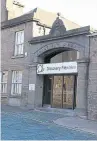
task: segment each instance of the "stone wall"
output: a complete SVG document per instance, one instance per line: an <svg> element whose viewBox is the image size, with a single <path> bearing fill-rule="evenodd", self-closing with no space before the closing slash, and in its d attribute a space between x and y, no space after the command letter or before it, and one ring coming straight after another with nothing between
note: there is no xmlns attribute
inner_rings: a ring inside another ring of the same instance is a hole
<svg viewBox="0 0 97 141"><path fill-rule="evenodd" d="M3 29L1 32L1 46L2 44L1 53L1 71L8 71L8 76L7 89L7 93L5 94L2 93L2 98L7 99L10 103L12 105L17 105L19 106L21 102L21 100L24 105L28 104L27 103L27 98L28 86L28 82L29 62L30 57L29 45L28 41L32 39L33 33L32 35L33 26L32 22L28 22L28 23L23 24L9 28ZM23 73L23 80L22 89L22 93L20 97L16 96L11 96L11 91L12 75L12 70L22 71ZM19 56L14 56L15 42L15 32L20 31L20 30L24 30L24 51L23 55Z"/></svg>
<svg viewBox="0 0 97 141"><path fill-rule="evenodd" d="M93 120L97 120L97 34L96 36L90 37L90 59L89 72L88 87L88 118Z"/></svg>
<svg viewBox="0 0 97 141"><path fill-rule="evenodd" d="M44 57L47 56L57 50L62 51L60 50L64 51L68 48L74 49L79 51L80 52L79 56L78 65L78 78L77 93L78 91L77 98L77 109L80 109L84 116L85 114L86 116L87 105L86 101L87 97L87 70L88 62L86 58L85 60L85 56L87 58L89 50L85 48L89 48L89 38L87 36L83 35L77 35L79 36L75 36L66 38L58 40L54 40L52 39L51 41L47 40L48 41L42 42L40 41L41 37L36 37L38 42L39 41L41 42L33 44L32 42L32 45L30 45L30 53L31 59L30 57L30 62L32 65L31 71L30 71L29 75L30 75L29 79L32 84L34 83L36 87L35 91L36 92L32 91L32 96L34 99L34 104L32 99L32 102L35 107L43 105L42 104L43 86L43 76L39 75L36 74L36 70L35 67L37 64L38 63L44 63ZM57 61L61 60L62 56L61 56L55 60ZM28 92L28 95L31 95L31 92ZM64 50L61 49L65 48L64 49ZM32 74L33 72L34 76Z"/></svg>
<svg viewBox="0 0 97 141"><path fill-rule="evenodd" d="M78 113L76 114L80 115L87 116L87 91L88 87L87 89L88 83L88 72L87 74L88 70L88 65L89 61L84 59L85 60L80 59L82 60L78 60L77 65L78 63L78 71L77 82L77 86L76 101L76 110Z"/></svg>

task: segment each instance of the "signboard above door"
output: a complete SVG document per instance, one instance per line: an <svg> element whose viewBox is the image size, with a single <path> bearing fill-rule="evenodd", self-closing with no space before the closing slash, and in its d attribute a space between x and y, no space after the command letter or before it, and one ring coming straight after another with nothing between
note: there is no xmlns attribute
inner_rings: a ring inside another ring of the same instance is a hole
<svg viewBox="0 0 97 141"><path fill-rule="evenodd" d="M77 62L63 62L61 63L56 63L42 64L38 64L37 67L37 74L68 74L77 73Z"/></svg>

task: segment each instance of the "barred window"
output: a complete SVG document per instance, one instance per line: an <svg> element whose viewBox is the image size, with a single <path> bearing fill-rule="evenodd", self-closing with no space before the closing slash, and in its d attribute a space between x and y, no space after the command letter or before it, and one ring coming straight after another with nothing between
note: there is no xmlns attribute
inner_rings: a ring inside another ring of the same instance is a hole
<svg viewBox="0 0 97 141"><path fill-rule="evenodd" d="M18 31L20 32L16 32L15 39L15 50L14 54L15 56L23 54L24 42L24 31Z"/></svg>
<svg viewBox="0 0 97 141"><path fill-rule="evenodd" d="M0 72L0 84L1 82L0 91L2 93L7 93L7 83L8 75L8 71L2 71L4 72Z"/></svg>
<svg viewBox="0 0 97 141"><path fill-rule="evenodd" d="M12 83L11 94L14 95L21 95L22 87L22 71L12 71Z"/></svg>

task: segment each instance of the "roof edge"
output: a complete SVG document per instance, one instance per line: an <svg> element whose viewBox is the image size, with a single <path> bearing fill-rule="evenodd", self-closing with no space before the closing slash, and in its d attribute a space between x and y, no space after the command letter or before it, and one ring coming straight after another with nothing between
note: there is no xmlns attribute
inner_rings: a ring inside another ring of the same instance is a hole
<svg viewBox="0 0 97 141"><path fill-rule="evenodd" d="M31 41L28 42L31 44L36 44L42 42L51 41L52 40L56 40L69 37L80 35L86 34L86 35L90 34L90 26L86 26L84 27L78 28L66 31L65 33L64 31L64 35L60 35L56 36L50 35L50 34L42 36L34 37L33 38Z"/></svg>
<svg viewBox="0 0 97 141"><path fill-rule="evenodd" d="M39 19L33 18L34 17L30 18L32 17L28 18L24 18L23 20L18 21L18 19L19 19L24 16L21 16L10 20L5 21L1 23L1 29L3 29L16 26L24 23L32 21L39 22ZM15 22L13 21L16 20Z"/></svg>

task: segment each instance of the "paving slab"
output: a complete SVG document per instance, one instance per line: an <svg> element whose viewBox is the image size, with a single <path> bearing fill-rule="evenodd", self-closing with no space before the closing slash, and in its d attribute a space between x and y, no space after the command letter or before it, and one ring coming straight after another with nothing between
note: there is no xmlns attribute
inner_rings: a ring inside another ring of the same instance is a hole
<svg viewBox="0 0 97 141"><path fill-rule="evenodd" d="M2 130L1 134L2 140L97 140L97 134L92 134L95 133L91 131L90 133L76 129L72 130L72 129L68 127L72 127L70 126L65 127L63 123L64 122L65 123L66 121L67 123L66 118L70 120L68 122L72 121L71 123L71 125L73 121L79 124L79 123L73 113L73 111L71 115L70 113L72 112L66 110L66 111L54 109L46 110L47 109L43 110L36 110L30 109L30 110L26 108L12 107L7 105L0 107L2 108L1 113L1 132ZM63 126L55 124L54 121L58 121L56 120L62 121L61 123ZM93 129L96 124L94 126L92 123ZM95 128L95 131L97 131L96 129L97 125ZM64 121L64 120L65 117L65 122ZM85 130L87 131L86 128ZM72 119L71 117L72 115ZM62 120L63 118L63 121ZM75 121L74 120L75 118ZM86 122L85 123L86 125Z"/></svg>
<svg viewBox="0 0 97 141"><path fill-rule="evenodd" d="M54 121L53 122L59 125L70 128L74 128L79 130L83 130L84 131L93 133L97 135L97 121L93 121L79 118L80 117L63 117L65 118L60 118Z"/></svg>

